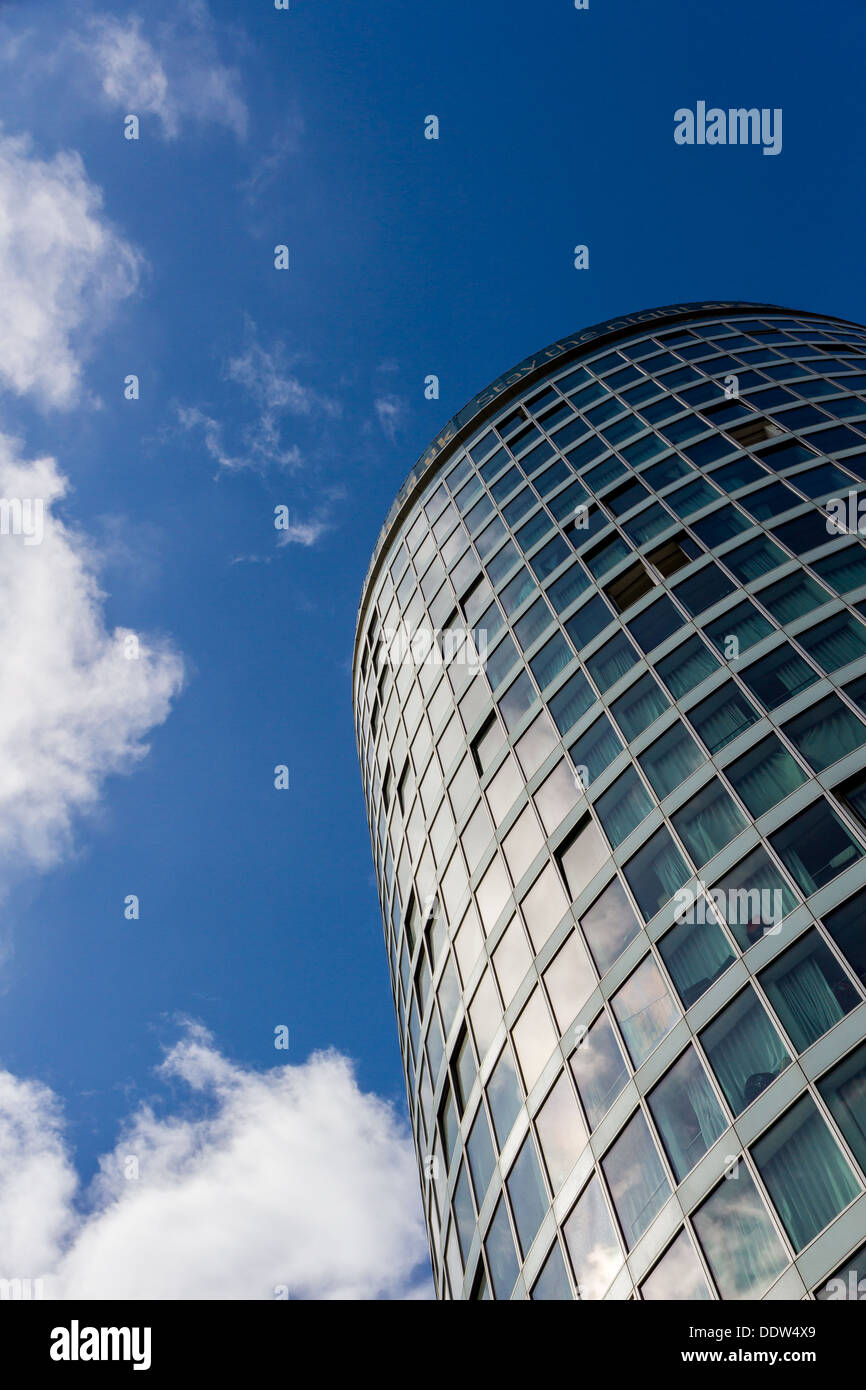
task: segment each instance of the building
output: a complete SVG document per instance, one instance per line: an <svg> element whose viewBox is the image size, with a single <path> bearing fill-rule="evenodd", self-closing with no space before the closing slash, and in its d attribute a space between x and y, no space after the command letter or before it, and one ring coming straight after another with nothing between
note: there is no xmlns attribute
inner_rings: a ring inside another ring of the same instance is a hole
<svg viewBox="0 0 866 1390"><path fill-rule="evenodd" d="M662 308L599 325L537 353L475 398L431 445L403 486L379 540L361 599L353 675L357 737L437 1293L446 1298L732 1299L853 1297L866 1295L866 556L858 531L860 496L866 532L866 329L834 318L749 303L698 303Z"/></svg>

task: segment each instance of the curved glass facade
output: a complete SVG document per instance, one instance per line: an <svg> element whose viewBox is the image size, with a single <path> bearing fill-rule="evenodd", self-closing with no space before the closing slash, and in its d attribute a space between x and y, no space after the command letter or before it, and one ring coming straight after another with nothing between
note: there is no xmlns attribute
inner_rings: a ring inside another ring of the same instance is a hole
<svg viewBox="0 0 866 1390"><path fill-rule="evenodd" d="M547 350L466 409L409 478L380 541L361 603L353 671L356 730L436 1286L441 1298L738 1299L825 1297L828 1279L855 1266L866 1237L866 565L866 328L821 316L743 304L679 306L600 328Z"/></svg>

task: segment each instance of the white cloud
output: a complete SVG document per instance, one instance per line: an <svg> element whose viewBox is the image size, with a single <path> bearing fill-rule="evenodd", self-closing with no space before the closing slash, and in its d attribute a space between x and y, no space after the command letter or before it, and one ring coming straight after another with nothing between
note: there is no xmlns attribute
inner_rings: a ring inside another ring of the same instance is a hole
<svg viewBox="0 0 866 1390"><path fill-rule="evenodd" d="M66 491L67 484L51 457L22 463L15 442L0 434L0 499L27 499L44 510L44 536L38 545L22 534L0 534L0 796L0 866L26 860L46 867L68 850L76 815L95 807L106 775L128 770L146 754L145 735L168 716L171 701L182 685L182 662L164 643L105 627L102 595L95 580L96 557L83 539L63 525L51 511ZM125 638L138 640L138 659L126 659L137 648Z"/></svg>
<svg viewBox="0 0 866 1390"><path fill-rule="evenodd" d="M94 325L102 326L116 304L136 289L141 263L138 253L107 223L102 213L100 190L89 181L78 153L61 153L46 161L35 156L27 138L0 135L0 378L0 383L20 394L32 392L45 406L72 406L81 390L80 358Z"/></svg>
<svg viewBox="0 0 866 1390"><path fill-rule="evenodd" d="M55 1099L45 1089L0 1073L0 1278L43 1278L46 1298L269 1299L283 1285L292 1297L314 1299L429 1296L417 1171L408 1134L390 1105L358 1088L350 1062L334 1052L316 1054L301 1066L281 1065L260 1073L226 1061L202 1027L190 1024L182 1041L168 1054L160 1072L187 1084L199 1101L196 1115L160 1118L144 1105L130 1119L113 1153L101 1159L99 1175L88 1194L78 1193L70 1155L63 1142ZM127 1179L129 1157L137 1158L139 1178Z"/></svg>
<svg viewBox="0 0 866 1390"><path fill-rule="evenodd" d="M248 116L237 72L221 63L213 35L213 21L203 0L186 0L167 21L156 24L153 42L143 34L141 18L134 14L123 20L101 13L90 18L79 44L94 71L105 99L125 113L157 116L165 139L174 140L187 120L200 124L213 123L227 127L242 139L247 132Z"/></svg>
<svg viewBox="0 0 866 1390"><path fill-rule="evenodd" d="M383 431L391 442L395 441L398 430L401 428L406 416L406 404L401 398L393 394L387 394L377 398L374 403L377 418Z"/></svg>
<svg viewBox="0 0 866 1390"><path fill-rule="evenodd" d="M262 471L273 467L296 471L304 461L302 450L296 443L286 445L282 436L285 416L311 423L317 420L338 418L342 410L338 402L302 382L294 371L282 344L277 341L269 351L253 340L244 352L228 360L224 369L225 379L240 387L252 408L252 416L241 430L239 450L231 450L225 445L223 424L197 407L180 407L177 412L180 423L187 432L201 428L206 449L222 470L234 471L247 468Z"/></svg>

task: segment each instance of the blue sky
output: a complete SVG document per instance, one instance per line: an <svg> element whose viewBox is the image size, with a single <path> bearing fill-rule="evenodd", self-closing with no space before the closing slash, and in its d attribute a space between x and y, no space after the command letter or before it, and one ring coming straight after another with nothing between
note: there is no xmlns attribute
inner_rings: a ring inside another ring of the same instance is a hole
<svg viewBox="0 0 866 1390"><path fill-rule="evenodd" d="M707 8L548 0L530 9L511 0L417 7L395 0L359 5L295 0L286 14L261 1L185 4L7 5L0 12L0 138L9 157L2 192L31 258L23 270L0 238L0 293L32 294L40 312L25 321L42 354L25 380L12 325L0 331L0 430L19 438L19 458L54 457L69 486L55 513L100 577L100 623L149 634L163 661L146 688L140 738L150 749L126 776L97 748L88 805L58 792L68 825L41 862L24 836L7 855L0 1058L9 1075L51 1088L65 1116L64 1163L87 1183L142 1105L152 1104L157 1123L192 1114L183 1076L153 1074L189 1017L210 1031L215 1049L248 1077L331 1047L356 1062L358 1092L405 1103L352 729L349 669L359 593L380 525L401 481L432 436L478 389L539 346L605 318L659 304L719 297L769 301L864 320L861 62L866 16L844 3L826 25L803 0ZM784 149L677 147L672 113L701 99L711 105L783 108ZM61 205L50 236L22 218L19 179L39 181L49 168L102 240L70 252ZM272 510L286 504L294 528L280 545ZM273 1028L290 1027L290 1053L274 1052ZM140 140L122 138L126 113L140 114ZM589 245L590 270L573 269L574 244ZM275 244L290 247L291 270L274 270ZM289 765L291 789L274 790L273 767ZM140 895L140 920L124 920L124 897ZM123 399L126 374L140 376L140 400ZM423 399L427 374L440 376L440 400ZM427 114L440 117L439 141L422 138ZM78 152L80 169L54 163L61 152ZM51 801L51 777L40 767L41 798ZM413 1227L407 1269L423 1250Z"/></svg>

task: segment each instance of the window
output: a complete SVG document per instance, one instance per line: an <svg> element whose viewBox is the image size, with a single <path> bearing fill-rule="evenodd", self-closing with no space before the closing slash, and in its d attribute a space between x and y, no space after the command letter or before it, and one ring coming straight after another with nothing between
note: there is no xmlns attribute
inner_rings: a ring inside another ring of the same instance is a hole
<svg viewBox="0 0 866 1390"><path fill-rule="evenodd" d="M744 600L705 626L704 630L718 651L729 660L735 659L773 630L772 624L755 607L749 600Z"/></svg>
<svg viewBox="0 0 866 1390"><path fill-rule="evenodd" d="M553 865L548 864L520 903L532 943L536 953L540 950L562 918L569 904Z"/></svg>
<svg viewBox="0 0 866 1390"><path fill-rule="evenodd" d="M771 734L746 754L726 767L725 774L753 817L758 817L789 795L808 778L775 734Z"/></svg>
<svg viewBox="0 0 866 1390"><path fill-rule="evenodd" d="M818 677L813 668L800 657L788 643L783 643L767 656L742 670L741 675L743 681L769 711L817 681Z"/></svg>
<svg viewBox="0 0 866 1390"><path fill-rule="evenodd" d="M866 627L849 613L838 613L819 625L798 634L797 640L828 674L866 654Z"/></svg>
<svg viewBox="0 0 866 1390"><path fill-rule="evenodd" d="M587 1132L567 1074L562 1072L536 1118L536 1125L543 1157L554 1193L557 1193L572 1169L587 1140Z"/></svg>
<svg viewBox="0 0 866 1390"><path fill-rule="evenodd" d="M702 555L703 550L695 541L681 531L647 554L647 560L659 574L665 577L672 575Z"/></svg>
<svg viewBox="0 0 866 1390"><path fill-rule="evenodd" d="M493 1120L494 1129L500 1150L508 1136L522 1106L524 1097L517 1071L508 1044L506 1044L489 1079L487 1087L487 1096Z"/></svg>
<svg viewBox="0 0 866 1390"><path fill-rule="evenodd" d="M750 985L700 1034L700 1041L732 1112L736 1116L761 1094L790 1062L789 1054Z"/></svg>
<svg viewBox="0 0 866 1390"><path fill-rule="evenodd" d="M715 882L712 892L715 901L741 949L746 950L759 939L771 927L777 927L796 905L796 896L762 847L758 847L731 870Z"/></svg>
<svg viewBox="0 0 866 1390"><path fill-rule="evenodd" d="M829 601L832 596L809 576L799 573L795 573L762 589L756 594L756 598L767 608L778 622L783 625L789 623Z"/></svg>
<svg viewBox="0 0 866 1390"><path fill-rule="evenodd" d="M860 543L847 546L840 551L813 562L812 566L818 574L840 594L844 594L866 583L866 551Z"/></svg>
<svg viewBox="0 0 866 1390"><path fill-rule="evenodd" d="M508 1299L512 1291L519 1271L519 1267L504 1198L499 1203L485 1241L485 1248L494 1294L497 1300Z"/></svg>
<svg viewBox="0 0 866 1390"><path fill-rule="evenodd" d="M648 955L613 997L612 1007L634 1067L638 1068L679 1020L680 1015L652 955Z"/></svg>
<svg viewBox="0 0 866 1390"><path fill-rule="evenodd" d="M570 1060L571 1071L590 1127L594 1129L609 1109L628 1081L626 1066L607 1014L603 1012L582 1039Z"/></svg>
<svg viewBox="0 0 866 1390"><path fill-rule="evenodd" d="M824 916L824 924L828 932L855 972L862 983L866 986L866 934L863 930L864 913L866 915L866 888L856 893L840 906Z"/></svg>
<svg viewBox="0 0 866 1390"><path fill-rule="evenodd" d="M815 929L809 931L759 975L759 979L769 999L798 1052L802 1052L832 1027L861 1001L854 985Z"/></svg>
<svg viewBox="0 0 866 1390"><path fill-rule="evenodd" d="M564 1233L577 1287L579 1298L589 1300L601 1300L607 1292L622 1264L623 1258L610 1214L606 1205L598 1178L594 1176L579 1198L564 1227Z"/></svg>
<svg viewBox="0 0 866 1390"><path fill-rule="evenodd" d="M649 653L682 625L683 619L669 597L662 595L626 624L629 630L644 653Z"/></svg>
<svg viewBox="0 0 866 1390"><path fill-rule="evenodd" d="M711 1296L704 1273L687 1232L683 1229L640 1287L641 1297L648 1301L690 1301L709 1300Z"/></svg>
<svg viewBox="0 0 866 1390"><path fill-rule="evenodd" d="M825 801L817 801L770 837L771 844L805 895L810 895L863 855L862 849Z"/></svg>
<svg viewBox="0 0 866 1390"><path fill-rule="evenodd" d="M565 734L595 701L596 697L585 676L577 670L556 693L548 701L548 708L560 733Z"/></svg>
<svg viewBox="0 0 866 1390"><path fill-rule="evenodd" d="M504 746L505 736L501 726L495 714L491 714L476 735L472 742L471 749L474 763L478 773L482 775L493 765L500 750Z"/></svg>
<svg viewBox="0 0 866 1390"><path fill-rule="evenodd" d="M650 1094L648 1099L649 1107L677 1181L683 1180L728 1126L722 1111L694 1048L689 1047Z"/></svg>
<svg viewBox="0 0 866 1390"><path fill-rule="evenodd" d="M624 632L619 632L593 656L587 659L586 664L588 670L600 691L604 692L631 669L638 659L634 648Z"/></svg>
<svg viewBox="0 0 866 1390"><path fill-rule="evenodd" d="M572 901L576 899L609 858L609 852L597 828L587 817L576 827L557 851L556 856Z"/></svg>
<svg viewBox="0 0 866 1390"><path fill-rule="evenodd" d="M628 741L634 739L658 717L668 706L668 700L652 676L647 672L623 695L616 700L611 707L613 715Z"/></svg>
<svg viewBox="0 0 866 1390"><path fill-rule="evenodd" d="M749 1170L740 1164L736 1181L723 1181L695 1213L693 1219L694 1228L722 1298L732 1300L760 1300L788 1264L788 1259Z"/></svg>
<svg viewBox="0 0 866 1390"><path fill-rule="evenodd" d="M660 1210L670 1193L670 1186L642 1111L638 1110L602 1161L602 1168L609 1185L615 1209L625 1237L627 1249L631 1249Z"/></svg>
<svg viewBox="0 0 866 1390"><path fill-rule="evenodd" d="M644 594L652 591L656 583L641 561L637 561L624 572L605 586L604 591L617 613L621 613L633 606ZM617 560L630 552L623 545L624 553L617 555Z"/></svg>
<svg viewBox="0 0 866 1390"><path fill-rule="evenodd" d="M707 548L713 548L751 527L751 522L738 508L730 504L726 504L704 517L691 523L694 531Z"/></svg>
<svg viewBox="0 0 866 1390"><path fill-rule="evenodd" d="M735 550L729 550L725 556L725 563L730 571L736 575L741 584L749 584L753 579L757 579L784 564L789 557L766 536L756 536L754 540L746 541L744 545L738 545Z"/></svg>
<svg viewBox="0 0 866 1390"><path fill-rule="evenodd" d="M478 1206L481 1206L495 1167L495 1157L486 1113L482 1104L479 1108L467 1142L467 1153Z"/></svg>
<svg viewBox="0 0 866 1390"><path fill-rule="evenodd" d="M861 1045L856 1051L848 1056L818 1083L818 1089L861 1167L866 1169L866 1045Z"/></svg>
<svg viewBox="0 0 866 1390"><path fill-rule="evenodd" d="M610 609L602 598L597 595L584 604L565 624L566 630L578 651L584 647L608 625L612 617Z"/></svg>
<svg viewBox="0 0 866 1390"><path fill-rule="evenodd" d="M731 681L727 681L710 696L689 710L688 718L712 755L719 751L757 720L759 716L753 707Z"/></svg>
<svg viewBox="0 0 866 1390"><path fill-rule="evenodd" d="M680 699L719 668L719 663L708 648L697 635L693 635L669 655L657 663L655 669L676 700Z"/></svg>
<svg viewBox="0 0 866 1390"><path fill-rule="evenodd" d="M540 816L546 834L550 835L560 824L576 803L582 793L579 789L579 782L567 761L563 758L534 794L533 799Z"/></svg>
<svg viewBox="0 0 866 1390"><path fill-rule="evenodd" d="M515 916L501 937L493 954L493 966L503 999L505 1008L509 1006L532 963L533 956L529 949L524 932L519 919Z"/></svg>
<svg viewBox="0 0 866 1390"><path fill-rule="evenodd" d="M572 932L545 971L543 979L561 1036L566 1032L596 986L596 979L588 960L585 947L577 933Z"/></svg>
<svg viewBox="0 0 866 1390"><path fill-rule="evenodd" d="M648 922L664 904L669 901L688 878L689 872L681 855L675 846L667 829L662 826L640 851L629 860L624 869L626 879L645 918Z"/></svg>
<svg viewBox="0 0 866 1390"><path fill-rule="evenodd" d="M801 500L795 492L783 483L775 482L759 489L739 499L740 505L758 521L764 521L801 505Z"/></svg>
<svg viewBox="0 0 866 1390"><path fill-rule="evenodd" d="M734 591L734 583L713 562L709 562L690 577L680 582L674 590L675 596L693 618L715 604L728 594Z"/></svg>
<svg viewBox="0 0 866 1390"><path fill-rule="evenodd" d="M730 944L713 916L706 910L703 898L698 898L693 912L664 935L659 942L660 953L684 1007L689 1008L731 964L736 957Z"/></svg>
<svg viewBox="0 0 866 1390"><path fill-rule="evenodd" d="M703 764L704 757L695 741L683 723L676 723L637 759L657 796L661 799L681 784L689 774Z"/></svg>
<svg viewBox="0 0 866 1390"><path fill-rule="evenodd" d="M752 1155L788 1235L798 1253L859 1194L860 1185L810 1096L805 1095L753 1147Z"/></svg>
<svg viewBox="0 0 866 1390"><path fill-rule="evenodd" d="M519 1241L524 1257L528 1252L548 1208L549 1201L531 1136L527 1136L506 1181L507 1188Z"/></svg>
<svg viewBox="0 0 866 1390"><path fill-rule="evenodd" d="M741 812L718 780L713 779L679 811L672 815L672 820L678 833L696 866L700 868L731 841L747 824Z"/></svg>
<svg viewBox="0 0 866 1390"><path fill-rule="evenodd" d="M580 922L581 929L600 973L604 974L619 957L630 942L638 934L640 927L623 888L618 878L614 878L592 905L581 915Z"/></svg>
<svg viewBox="0 0 866 1390"><path fill-rule="evenodd" d="M785 732L815 772L820 772L866 742L866 727L836 694L831 694L783 726Z"/></svg>
<svg viewBox="0 0 866 1390"><path fill-rule="evenodd" d="M741 447L748 448L755 444L782 434L782 429L775 422L761 416L752 416L739 425L730 426L727 431L730 437Z"/></svg>
<svg viewBox="0 0 866 1390"><path fill-rule="evenodd" d="M590 727L588 731L571 746L568 753L583 783L587 788L605 770L622 749L622 744L606 715L602 715Z"/></svg>

